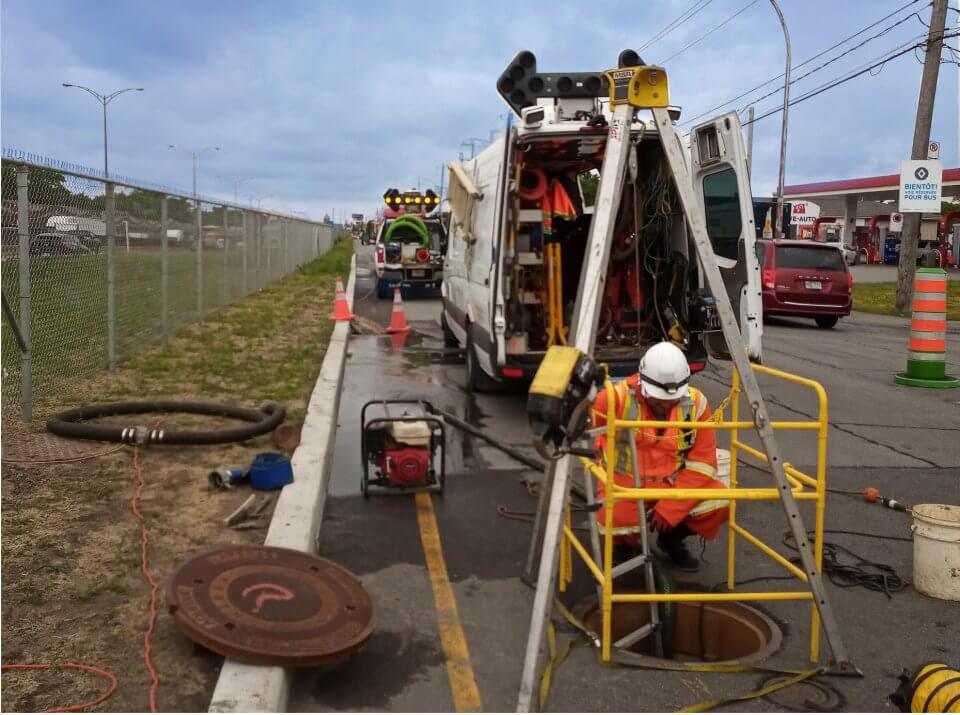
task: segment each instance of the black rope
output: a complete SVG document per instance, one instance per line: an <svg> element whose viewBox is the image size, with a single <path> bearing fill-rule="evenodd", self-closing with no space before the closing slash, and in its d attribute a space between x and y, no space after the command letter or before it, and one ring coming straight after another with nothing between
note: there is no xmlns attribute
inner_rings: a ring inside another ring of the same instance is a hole
<svg viewBox="0 0 960 715"><path fill-rule="evenodd" d="M843 588L861 587L882 593L892 600L892 594L906 588L908 584L892 566L867 560L846 547L833 542L823 541L823 571L834 585ZM886 537L879 535L830 529L830 533L843 533L896 540L911 540L901 537ZM783 537L783 545L792 550L798 551L792 531L786 531ZM790 560L797 565L801 562L798 556ZM810 531L807 536L812 538L814 532Z"/></svg>

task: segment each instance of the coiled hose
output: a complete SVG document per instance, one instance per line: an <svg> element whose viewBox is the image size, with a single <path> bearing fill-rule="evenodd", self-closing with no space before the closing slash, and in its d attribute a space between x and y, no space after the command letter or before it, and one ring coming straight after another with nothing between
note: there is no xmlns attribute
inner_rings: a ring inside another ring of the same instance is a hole
<svg viewBox="0 0 960 715"><path fill-rule="evenodd" d="M266 402L257 409L200 402L166 401L138 401L88 405L56 413L47 419L47 428L50 433L69 438L137 444L202 445L241 442L270 432L282 422L285 416L285 408L276 402ZM105 417L149 414L151 413L183 413L235 419L248 423L244 426L206 430L180 430L150 429L138 425L124 426L87 423L88 420Z"/></svg>
<svg viewBox="0 0 960 715"><path fill-rule="evenodd" d="M384 238L384 242L391 241L395 232L406 230L415 233L419 239L422 247L426 248L430 247L429 231L424 221L417 217L410 214L405 214L392 222L387 228Z"/></svg>

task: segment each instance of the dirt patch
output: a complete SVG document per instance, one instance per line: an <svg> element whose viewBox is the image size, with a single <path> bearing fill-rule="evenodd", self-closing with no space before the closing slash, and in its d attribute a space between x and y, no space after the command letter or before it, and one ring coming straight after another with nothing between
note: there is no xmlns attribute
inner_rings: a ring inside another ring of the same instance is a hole
<svg viewBox="0 0 960 715"><path fill-rule="evenodd" d="M2 655L4 664L85 662L115 673L120 685L112 697L96 709L104 711L147 711L149 680L143 657L143 636L148 620L149 590L140 569L140 527L131 510L135 476L132 447L83 462L44 465L4 464L2 468ZM40 416L77 404L156 397L207 400L255 406L270 398L287 405L289 419L301 420L332 329L333 275L307 269L178 334L167 348L150 349L130 359L119 368L75 383L68 394L37 408ZM139 451L144 485L141 508L148 529L150 569L161 586L179 565L197 551L221 544L262 543L266 529L238 531L222 526L222 519L249 496L249 486L222 493L208 490L206 473L218 467L248 466L256 453L274 450L268 435L243 444L206 447L149 447ZM223 658L197 649L174 628L161 592L152 654L159 677L158 706L161 711L205 711ZM34 711L75 704L94 697L107 683L87 673L57 670L4 672L2 696L3 710ZM164 426L214 425L214 419L166 415ZM43 423L9 426L38 432ZM152 426L157 418L150 415L140 422Z"/></svg>

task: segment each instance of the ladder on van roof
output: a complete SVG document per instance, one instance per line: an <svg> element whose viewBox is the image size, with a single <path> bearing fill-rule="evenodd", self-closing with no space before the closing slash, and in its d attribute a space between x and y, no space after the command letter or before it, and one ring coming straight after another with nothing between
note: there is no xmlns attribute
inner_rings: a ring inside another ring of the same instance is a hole
<svg viewBox="0 0 960 715"><path fill-rule="evenodd" d="M664 68L649 66L618 68L607 73L613 117L609 125L607 143L573 324L572 345L585 354L593 352L616 216L629 162L632 173L636 171L636 152L632 150L631 125L637 108L650 109L708 286L713 295L730 356L742 380L759 437L769 459L769 467L780 491L780 498L831 649L831 670L851 675L858 672L848 656L808 540L802 517L790 488L767 408L753 370L707 233L704 215L696 200L682 148L668 112L667 79ZM518 713L531 711L546 624L554 597L564 516L570 488L571 457L567 453L550 463L542 491L550 490L534 601L517 706Z"/></svg>

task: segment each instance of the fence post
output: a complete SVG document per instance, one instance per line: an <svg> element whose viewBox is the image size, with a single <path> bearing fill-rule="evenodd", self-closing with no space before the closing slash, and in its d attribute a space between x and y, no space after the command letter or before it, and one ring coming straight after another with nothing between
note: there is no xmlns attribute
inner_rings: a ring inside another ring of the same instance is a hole
<svg viewBox="0 0 960 715"><path fill-rule="evenodd" d="M242 276L241 280L242 296L246 296L248 291L247 280L248 247L250 242L249 219L249 212L245 210L241 211L242 225L242 252L241 256L242 268Z"/></svg>
<svg viewBox="0 0 960 715"><path fill-rule="evenodd" d="M288 228L288 223L285 219L281 224L282 236L282 273L284 277L290 272L289 261Z"/></svg>
<svg viewBox="0 0 960 715"><path fill-rule="evenodd" d="M223 205L223 212L224 244L223 252L223 274L222 278L223 286L223 306L229 305L229 265L228 261L229 255L229 230L228 211L227 206Z"/></svg>
<svg viewBox="0 0 960 715"><path fill-rule="evenodd" d="M256 219L256 237L255 241L256 251L255 260L256 258L255 275L255 289L259 290L262 286L262 215L258 213L255 217Z"/></svg>
<svg viewBox="0 0 960 715"><path fill-rule="evenodd" d="M198 319L202 319L204 314L203 309L203 247L202 224L202 204L200 200L196 198L196 229L197 233L196 256L197 286L197 307Z"/></svg>
<svg viewBox="0 0 960 715"><path fill-rule="evenodd" d="M161 242L161 284L160 289L161 311L161 329L164 348L168 346L169 333L168 322L168 290L169 268L168 243L168 197L164 194L161 198L160 220Z"/></svg>
<svg viewBox="0 0 960 715"><path fill-rule="evenodd" d="M21 394L22 414L25 422L32 422L32 346L31 301L30 233L29 226L30 207L29 202L29 168L19 164L16 168L17 189L19 261L18 265L19 281L19 311L20 331L23 339L24 349L21 354Z"/></svg>
<svg viewBox="0 0 960 715"><path fill-rule="evenodd" d="M267 245L266 258L266 277L265 284L269 284L271 281L271 257L272 249L269 238L266 240Z"/></svg>
<svg viewBox="0 0 960 715"><path fill-rule="evenodd" d="M105 205L104 216L105 222L107 290L106 300L107 324L107 357L108 369L115 369L117 362L116 337L116 281L115 258L115 185L108 181L105 185Z"/></svg>

